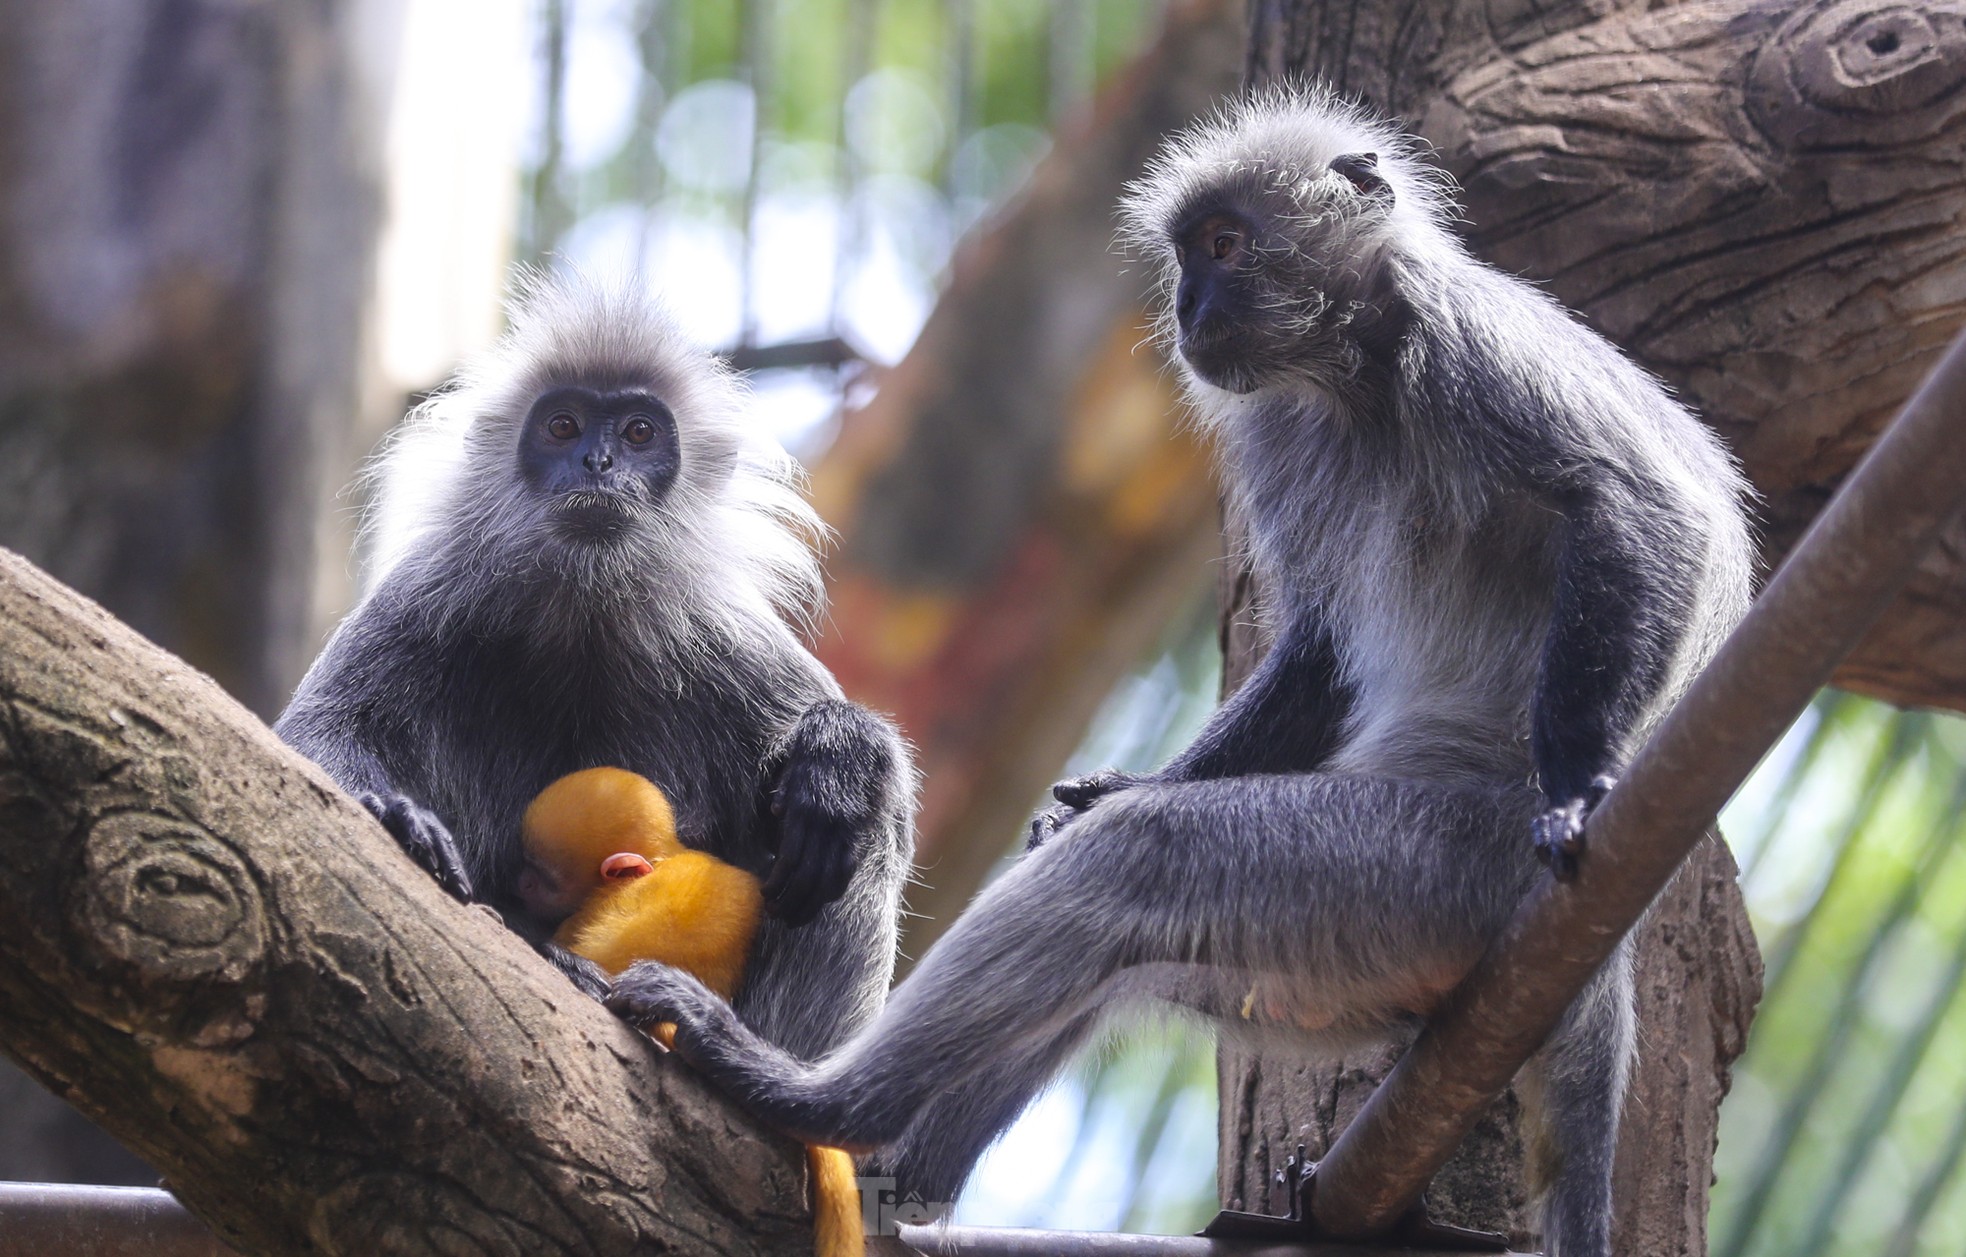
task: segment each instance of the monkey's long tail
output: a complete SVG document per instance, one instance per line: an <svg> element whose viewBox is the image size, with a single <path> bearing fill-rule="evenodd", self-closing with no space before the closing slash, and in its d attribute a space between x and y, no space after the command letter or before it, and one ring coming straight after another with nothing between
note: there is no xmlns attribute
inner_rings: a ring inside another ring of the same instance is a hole
<svg viewBox="0 0 1966 1257"><path fill-rule="evenodd" d="M863 1257L865 1245L865 1228L854 1160L844 1150L812 1144L807 1148L815 1230L814 1257Z"/></svg>

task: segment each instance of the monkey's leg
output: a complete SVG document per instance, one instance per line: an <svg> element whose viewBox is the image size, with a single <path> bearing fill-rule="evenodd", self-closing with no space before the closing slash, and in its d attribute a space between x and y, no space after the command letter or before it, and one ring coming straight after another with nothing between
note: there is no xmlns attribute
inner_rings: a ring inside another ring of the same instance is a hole
<svg viewBox="0 0 1966 1257"><path fill-rule="evenodd" d="M1370 778L1309 774L1142 786L1105 801L1055 842L1028 857L985 891L898 989L873 1023L834 1054L810 1068L765 1044L695 980L657 966L636 966L618 980L610 1005L633 1022L674 1021L679 1052L763 1119L808 1141L866 1150L897 1141L942 1089L965 1085L997 1060L1034 1053L1127 984L1113 980L1141 965L1194 964L1271 974L1304 1024L1347 1025L1389 1022L1453 984L1506 919L1537 866L1519 836L1534 805L1526 791L1462 789Z"/></svg>
<svg viewBox="0 0 1966 1257"><path fill-rule="evenodd" d="M1548 1257L1605 1257L1610 1251L1611 1191L1613 1165L1635 1031L1630 939L1628 935L1570 1008L1549 1041L1525 1071L1531 1188L1541 1195L1544 1250Z"/></svg>
<svg viewBox="0 0 1966 1257"><path fill-rule="evenodd" d="M915 1196L931 1206L955 1201L983 1153L1015 1120L1091 1034L1099 1021L1096 1011L1069 1021L1060 1032L1001 1058L928 1101L900 1139L876 1152L863 1167L865 1176L893 1178L899 1197Z"/></svg>

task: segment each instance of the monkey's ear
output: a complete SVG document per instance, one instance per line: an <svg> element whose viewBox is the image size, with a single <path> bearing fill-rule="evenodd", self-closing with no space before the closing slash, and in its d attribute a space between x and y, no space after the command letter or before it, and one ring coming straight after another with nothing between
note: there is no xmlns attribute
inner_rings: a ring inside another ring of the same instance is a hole
<svg viewBox="0 0 1966 1257"><path fill-rule="evenodd" d="M1390 208L1394 201L1393 187L1378 170L1378 155L1372 151L1340 155L1330 162L1330 169L1346 179L1358 193L1385 208Z"/></svg>
<svg viewBox="0 0 1966 1257"><path fill-rule="evenodd" d="M645 857L632 853L616 853L605 858L601 866L602 878L609 880L631 880L653 873L653 866Z"/></svg>

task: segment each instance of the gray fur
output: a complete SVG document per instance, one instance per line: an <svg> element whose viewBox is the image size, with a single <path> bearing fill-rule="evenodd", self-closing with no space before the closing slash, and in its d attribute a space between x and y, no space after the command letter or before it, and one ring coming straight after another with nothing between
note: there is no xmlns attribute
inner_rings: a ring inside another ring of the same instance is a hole
<svg viewBox="0 0 1966 1257"><path fill-rule="evenodd" d="M1394 130L1321 93L1276 94L1246 103L1174 140L1125 203L1128 241L1166 279L1164 335L1198 418L1217 440L1232 509L1244 520L1277 646L1189 748L1156 774L1066 782L1036 833L1052 837L979 897L862 1033L812 1068L757 1042L695 982L651 965L626 974L613 1002L632 1018L677 1020L679 1050L756 1112L806 1138L874 1148L905 1190L954 1191L987 1141L1105 1012L1146 997L1172 998L1235 1034L1311 1052L1406 1037L1502 926L1539 873L1537 848L1553 816L1576 821L1745 609L1751 576L1744 484L1720 442L1657 383L1543 294L1472 259L1449 230L1445 184ZM1633 1034L1629 962L1621 948L1531 1070L1551 1176L1544 1242L1559 1257L1601 1257L1608 1249L1609 1175ZM1175 236L1216 205L1255 221L1230 338L1214 343L1213 383L1195 368L1177 307Z"/></svg>
<svg viewBox="0 0 1966 1257"><path fill-rule="evenodd" d="M690 349L665 315L642 295L568 278L530 279L506 337L417 413L380 460L373 586L331 639L275 727L353 793L410 798L448 828L478 897L513 913L521 811L539 790L564 773L605 764L641 772L669 793L684 841L764 876L770 870L783 826L806 822L854 847L852 884L810 923L793 929L772 919L762 927L738 1009L763 1037L806 1055L826 1051L875 1013L891 979L901 889L912 852L913 774L907 750L890 724L842 700L838 686L795 631L818 612L817 521L799 494L794 463L744 425L741 388L718 362ZM674 411L681 467L666 494L636 507L627 535L604 544L571 543L514 470L520 427L540 391L562 384L647 389Z"/></svg>

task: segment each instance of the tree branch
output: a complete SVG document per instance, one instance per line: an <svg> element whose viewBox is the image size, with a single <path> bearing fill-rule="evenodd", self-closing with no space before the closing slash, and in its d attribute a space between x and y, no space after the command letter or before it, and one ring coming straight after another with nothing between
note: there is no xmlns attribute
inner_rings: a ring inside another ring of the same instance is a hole
<svg viewBox="0 0 1966 1257"><path fill-rule="evenodd" d="M402 855L363 811L212 683L17 556L0 550L0 1048L164 1171L178 1195L228 1242L253 1253L602 1252L805 1253L812 1243L799 1150L743 1118L640 1036L580 995L485 911L458 906Z"/></svg>

